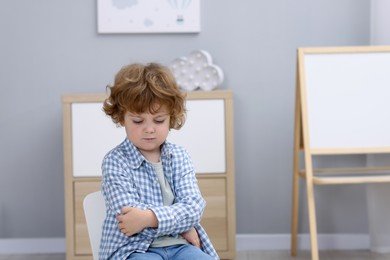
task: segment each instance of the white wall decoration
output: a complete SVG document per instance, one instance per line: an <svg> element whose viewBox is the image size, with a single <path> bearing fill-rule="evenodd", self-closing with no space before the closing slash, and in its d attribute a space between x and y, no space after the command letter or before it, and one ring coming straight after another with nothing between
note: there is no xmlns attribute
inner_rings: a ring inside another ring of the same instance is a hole
<svg viewBox="0 0 390 260"><path fill-rule="evenodd" d="M185 32L192 33L200 32L200 0L97 0L98 22L98 33L183 33Z"/></svg>
<svg viewBox="0 0 390 260"><path fill-rule="evenodd" d="M187 91L192 91L198 89L207 90L207 91L215 89L222 84L223 80L223 72L218 66L213 64L211 55L207 52L203 50L197 50L190 53L188 57L181 57L176 59L172 61L169 67L172 71L180 87L181 88Z"/></svg>

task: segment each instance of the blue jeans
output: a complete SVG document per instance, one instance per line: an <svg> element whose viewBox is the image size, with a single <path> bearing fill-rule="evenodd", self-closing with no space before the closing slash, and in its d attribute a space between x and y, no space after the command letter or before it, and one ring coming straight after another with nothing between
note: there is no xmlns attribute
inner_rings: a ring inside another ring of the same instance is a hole
<svg viewBox="0 0 390 260"><path fill-rule="evenodd" d="M136 252L131 254L127 259L144 260L173 260L171 259L180 260L214 260L214 258L207 254L203 252L200 248L186 244L181 245L176 245L164 247L151 247L144 253L140 253Z"/></svg>

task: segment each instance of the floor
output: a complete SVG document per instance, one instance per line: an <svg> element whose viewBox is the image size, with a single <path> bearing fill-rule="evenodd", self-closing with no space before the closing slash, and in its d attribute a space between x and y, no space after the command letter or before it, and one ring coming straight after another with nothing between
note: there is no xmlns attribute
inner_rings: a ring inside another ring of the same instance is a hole
<svg viewBox="0 0 390 260"><path fill-rule="evenodd" d="M286 259L295 260L311 260L310 251L300 251L296 257L291 257L289 251L241 251L243 252L238 252L236 260L288 260ZM373 253L368 250L361 250L357 251L320 251L320 260L361 260L365 259L374 260L390 260L390 254L379 254Z"/></svg>
<svg viewBox="0 0 390 260"><path fill-rule="evenodd" d="M238 251L236 260L288 260L310 260L310 252L306 251L300 251L296 257L291 257L288 251ZM374 260L390 260L390 254L381 254L373 253L367 250L360 250L356 251L324 251L320 252L320 260L361 260L365 259ZM0 260L65 260L65 254L24 254L22 255L0 255Z"/></svg>

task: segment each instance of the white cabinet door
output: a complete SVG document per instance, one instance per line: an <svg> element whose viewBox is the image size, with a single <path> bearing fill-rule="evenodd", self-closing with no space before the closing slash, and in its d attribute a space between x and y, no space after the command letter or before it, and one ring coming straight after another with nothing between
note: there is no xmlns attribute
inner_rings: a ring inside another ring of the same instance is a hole
<svg viewBox="0 0 390 260"><path fill-rule="evenodd" d="M226 173L225 160L226 156L225 141L225 123L224 100L187 100L187 119L183 127L179 130L171 130L167 141L181 145L187 149L191 156L197 173Z"/></svg>
<svg viewBox="0 0 390 260"><path fill-rule="evenodd" d="M101 176L101 168L102 160L105 154L123 141L126 136L124 128L116 126L109 117L106 116L102 109L102 103L73 103L71 107L72 111L72 149L73 175L78 177L89 176Z"/></svg>

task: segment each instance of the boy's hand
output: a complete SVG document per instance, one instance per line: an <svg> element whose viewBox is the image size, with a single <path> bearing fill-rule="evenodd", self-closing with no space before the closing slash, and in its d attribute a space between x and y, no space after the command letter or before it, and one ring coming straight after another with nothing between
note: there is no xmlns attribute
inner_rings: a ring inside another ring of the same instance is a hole
<svg viewBox="0 0 390 260"><path fill-rule="evenodd" d="M199 247L201 246L201 242L200 241L199 236L195 228L193 228L187 231L182 233L181 236L185 239L191 244L194 246Z"/></svg>
<svg viewBox="0 0 390 260"><path fill-rule="evenodd" d="M122 233L127 236L131 236L140 232L144 229L148 227L157 227L158 223L157 219L153 211L149 210L144 210L134 207L123 207L121 211L121 215L117 216L116 219L119 222L118 227Z"/></svg>

